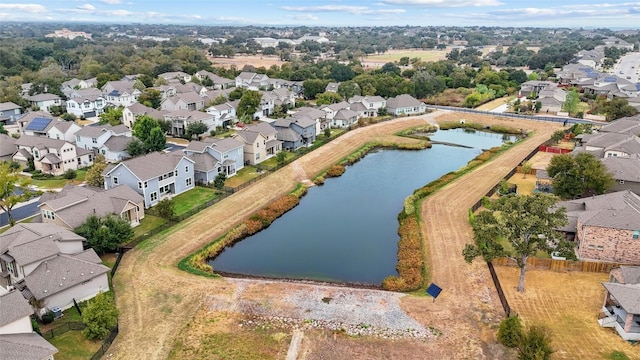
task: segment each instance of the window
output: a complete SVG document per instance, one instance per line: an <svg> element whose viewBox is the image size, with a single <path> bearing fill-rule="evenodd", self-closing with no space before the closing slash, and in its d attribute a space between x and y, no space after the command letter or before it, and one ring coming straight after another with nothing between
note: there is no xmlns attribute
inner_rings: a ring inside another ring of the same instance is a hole
<svg viewBox="0 0 640 360"><path fill-rule="evenodd" d="M115 185L119 184L119 180L118 177L113 177L113 184Z"/></svg>
<svg viewBox="0 0 640 360"><path fill-rule="evenodd" d="M640 238L640 230L634 230L632 235L632 239L636 239L636 240Z"/></svg>
<svg viewBox="0 0 640 360"><path fill-rule="evenodd" d="M55 220L55 216L54 212L53 212L49 210L44 210L43 208L42 213L43 218L53 220Z"/></svg>
<svg viewBox="0 0 640 360"><path fill-rule="evenodd" d="M604 247L602 245L598 245L596 248L598 249L596 250L603 251Z"/></svg>
<svg viewBox="0 0 640 360"><path fill-rule="evenodd" d="M625 181L623 180L619 180L619 184L621 184L621 185L625 183Z"/></svg>
<svg viewBox="0 0 640 360"><path fill-rule="evenodd" d="M256 153L255 159L258 160L260 159L260 153Z"/></svg>
<svg viewBox="0 0 640 360"><path fill-rule="evenodd" d="M185 173L188 173L189 171L189 167L187 166L185 166Z"/></svg>
<svg viewBox="0 0 640 360"><path fill-rule="evenodd" d="M588 248L590 249L594 249L595 247L595 245L591 244L589 244Z"/></svg>
<svg viewBox="0 0 640 360"><path fill-rule="evenodd" d="M158 197L158 196L157 192L153 192L150 194L150 198L152 202L157 201Z"/></svg>
<svg viewBox="0 0 640 360"><path fill-rule="evenodd" d="M143 188L142 183L143 182L138 182L138 188L141 189Z"/></svg>
<svg viewBox="0 0 640 360"><path fill-rule="evenodd" d="M187 178L185 181L187 187L193 186L192 185L192 180L191 178Z"/></svg>
<svg viewBox="0 0 640 360"><path fill-rule="evenodd" d="M92 138L92 143L96 144L97 142L97 138Z"/></svg>

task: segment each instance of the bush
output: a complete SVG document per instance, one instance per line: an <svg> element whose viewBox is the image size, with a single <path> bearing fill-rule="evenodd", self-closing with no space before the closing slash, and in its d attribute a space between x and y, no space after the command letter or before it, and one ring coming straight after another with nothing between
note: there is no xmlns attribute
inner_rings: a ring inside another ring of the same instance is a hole
<svg viewBox="0 0 640 360"><path fill-rule="evenodd" d="M330 167L327 171L327 177L338 177L342 175L345 171L345 167L342 165L338 164Z"/></svg>
<svg viewBox="0 0 640 360"><path fill-rule="evenodd" d="M68 180L71 180L76 178L77 177L77 173L76 171L72 169L68 169L64 174L63 177Z"/></svg>
<svg viewBox="0 0 640 360"><path fill-rule="evenodd" d="M82 314L82 322L87 326L82 332L85 337L90 340L103 339L107 337L112 329L116 327L119 313L115 305L112 295L109 293L101 293L87 302L87 304Z"/></svg>
<svg viewBox="0 0 640 360"><path fill-rule="evenodd" d="M551 333L547 328L540 326L532 326L526 335L524 335L518 346L518 360L550 360L553 352L554 352L551 346Z"/></svg>
<svg viewBox="0 0 640 360"><path fill-rule="evenodd" d="M44 325L49 324L54 321L55 317L54 313L51 311L49 311L42 315L41 319Z"/></svg>
<svg viewBox="0 0 640 360"><path fill-rule="evenodd" d="M499 342L505 346L511 348L516 348L519 344L524 334L523 328L518 317L514 316L509 316L500 323L500 325L497 336Z"/></svg>

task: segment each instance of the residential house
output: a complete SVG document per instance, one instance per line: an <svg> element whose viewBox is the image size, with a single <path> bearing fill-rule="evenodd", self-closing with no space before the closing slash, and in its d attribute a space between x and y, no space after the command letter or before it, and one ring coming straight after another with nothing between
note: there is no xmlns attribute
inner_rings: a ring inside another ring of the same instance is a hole
<svg viewBox="0 0 640 360"><path fill-rule="evenodd" d="M383 98L379 96L354 96L347 101L351 104L350 110L354 111L358 114L358 118L367 117L374 117L378 116L379 109L386 109L387 105L387 101ZM362 106L358 106L359 103Z"/></svg>
<svg viewBox="0 0 640 360"><path fill-rule="evenodd" d="M584 151L589 152L600 158L607 157L628 157L634 154L640 153L640 138L632 134L604 132L594 134L584 135L581 141L581 146L575 148L574 153L582 152Z"/></svg>
<svg viewBox="0 0 640 360"><path fill-rule="evenodd" d="M109 215L113 215L126 220L135 228L144 217L144 202L142 196L128 186L124 185L117 186L107 190L83 186L67 185L58 192L47 192L40 197L39 202L42 223L52 223L72 231L85 223L88 216L93 215L101 218Z"/></svg>
<svg viewBox="0 0 640 360"><path fill-rule="evenodd" d="M178 93L174 96L167 98L161 102L160 109L165 111L188 110L194 111L198 111L203 109L205 104L205 99L197 93L193 92L189 92L187 93Z"/></svg>
<svg viewBox="0 0 640 360"><path fill-rule="evenodd" d="M237 119L236 107L233 102L229 102L225 103L211 106L206 109L206 113L212 115L214 119L214 128L220 127L227 128L231 126Z"/></svg>
<svg viewBox="0 0 640 360"><path fill-rule="evenodd" d="M299 107L301 108L296 108L293 114L294 117L305 117L310 119L315 122L315 133L318 134L322 133L325 129L330 128L331 124L331 120L327 118L326 112L322 110L310 107Z"/></svg>
<svg viewBox="0 0 640 360"><path fill-rule="evenodd" d="M598 132L604 133L608 133L631 134L636 136L640 136L640 115L636 115L636 116L620 118L600 128Z"/></svg>
<svg viewBox="0 0 640 360"><path fill-rule="evenodd" d="M263 122L257 123L259 124L249 126L237 132L233 136L233 138L244 142L243 151L244 162L247 164L255 165L279 153L282 149L282 141L277 139L277 132L275 128L267 123Z"/></svg>
<svg viewBox="0 0 640 360"><path fill-rule="evenodd" d="M210 80L212 84L212 88L216 90L223 89L227 89L236 85L234 80L221 77L211 72L204 70L200 71L196 72L195 76L201 83L205 84L207 81L206 79Z"/></svg>
<svg viewBox="0 0 640 360"><path fill-rule="evenodd" d="M33 330L31 319L34 310L19 291L13 291L0 296L0 353L3 359L42 360L54 360L54 354L59 351Z"/></svg>
<svg viewBox="0 0 640 360"><path fill-rule="evenodd" d="M283 119L279 119L271 124L277 129L277 139L282 141L283 149L294 151L304 146L312 146L316 138L316 121L306 116L296 114L297 116Z"/></svg>
<svg viewBox="0 0 640 360"><path fill-rule="evenodd" d="M86 89L91 87L96 83L91 83L91 81L76 79L78 78L73 78L73 79L66 81L61 84L61 90L64 92L69 89L73 90L78 89Z"/></svg>
<svg viewBox="0 0 640 360"><path fill-rule="evenodd" d="M610 270L609 282L603 282L602 284L606 291L601 314L598 318L599 324L603 327L609 327L614 328L619 335L626 341L640 341L640 266L621 266Z"/></svg>
<svg viewBox="0 0 640 360"><path fill-rule="evenodd" d="M36 108L41 111L50 112L50 108L53 106L59 106L63 105L63 102L59 95L47 93L41 93L43 94L29 95L23 97L30 103L30 108Z"/></svg>
<svg viewBox="0 0 640 360"><path fill-rule="evenodd" d="M332 104L330 104L324 105L320 107L320 110L324 111L326 114L326 118L330 120L333 120L334 116L341 110L350 108L350 104L344 101L341 102Z"/></svg>
<svg viewBox="0 0 640 360"><path fill-rule="evenodd" d="M628 190L585 198L560 202L556 206L566 208L569 223L562 231L575 234L576 247L576 253L579 259L622 263L627 264L640 264L640 196Z"/></svg>
<svg viewBox="0 0 640 360"><path fill-rule="evenodd" d="M0 105L0 122L4 123L11 122L15 121L22 113L22 108L18 105L11 102L2 102Z"/></svg>
<svg viewBox="0 0 640 360"><path fill-rule="evenodd" d="M103 173L104 185L107 190L123 184L128 185L144 198L144 207L148 208L155 205L165 197L171 197L182 193L194 187L194 161L176 152L168 153L154 152L142 156L126 160L116 164L108 164Z"/></svg>
<svg viewBox="0 0 640 360"><path fill-rule="evenodd" d="M208 90L207 88L201 85L194 83L188 83L184 84L178 84L174 86L176 94L176 95L188 93L195 93L199 95L201 97L206 97Z"/></svg>
<svg viewBox="0 0 640 360"><path fill-rule="evenodd" d="M17 150L15 143L16 139L11 136L4 134L0 134L0 162L7 161L11 162L13 156Z"/></svg>
<svg viewBox="0 0 640 360"><path fill-rule="evenodd" d="M280 87L273 90L269 92L274 99L274 105L285 105L290 108L294 108L297 98L298 100L298 95L293 91L285 87Z"/></svg>
<svg viewBox="0 0 640 360"><path fill-rule="evenodd" d="M117 106L122 106L126 107L131 105L136 102L141 93L141 91L132 86L136 83L133 81L120 80L118 81L108 81L101 89L104 97L106 97L106 101Z"/></svg>
<svg viewBox="0 0 640 360"><path fill-rule="evenodd" d="M75 141L77 147L92 151L97 154L98 153L102 154L107 162L116 162L131 157L126 151L127 144L132 140L132 131L124 125L113 126L107 124L96 126L85 126L75 134Z"/></svg>
<svg viewBox="0 0 640 360"><path fill-rule="evenodd" d="M73 142L75 138L74 134L82 128L73 122L55 118L48 114L43 112L30 112L18 120L18 123L21 133L28 136L33 136L48 137L54 139L64 140L69 142Z"/></svg>
<svg viewBox="0 0 640 360"><path fill-rule="evenodd" d="M279 44L280 40L269 37L260 37L258 38L253 38L254 41L263 48L270 47L275 47Z"/></svg>
<svg viewBox="0 0 640 360"><path fill-rule="evenodd" d="M183 151L186 156L194 162L195 170L195 178L197 182L207 184L212 182L219 173L223 173L228 177L235 175L238 171L244 167L244 151L243 153L244 142L234 138L226 138L222 139L214 138L208 138L202 141L191 141Z"/></svg>
<svg viewBox="0 0 640 360"><path fill-rule="evenodd" d="M608 190L613 191L618 191L629 190L640 196L640 154L634 154L627 158L623 157L606 157L601 160L604 165L615 181L614 185Z"/></svg>
<svg viewBox="0 0 640 360"><path fill-rule="evenodd" d="M253 116L254 119L258 119L260 118L267 117L273 113L275 109L275 105L278 100L277 96L270 92L260 91L261 95L260 102L256 111Z"/></svg>
<svg viewBox="0 0 640 360"><path fill-rule="evenodd" d="M601 69L602 65L605 58L604 49L594 49L592 50L583 50L579 51L576 55L576 59L578 63L589 67L595 69Z"/></svg>
<svg viewBox="0 0 640 360"><path fill-rule="evenodd" d="M426 112L426 104L419 101L410 95L406 94L402 94L392 98L387 99L387 107L390 114L398 116L401 115L414 115L421 114Z"/></svg>
<svg viewBox="0 0 640 360"><path fill-rule="evenodd" d="M614 75L603 75L598 78L586 81L579 82L580 87L584 92L586 94L607 96L608 98L617 97L629 98L630 97L638 97L639 91L635 84L626 79L624 79Z"/></svg>
<svg viewBox="0 0 640 360"><path fill-rule="evenodd" d="M329 82L326 87L325 90L325 92L337 93L340 84L336 82Z"/></svg>
<svg viewBox="0 0 640 360"><path fill-rule="evenodd" d="M570 85L580 86L579 83L592 84L601 74L592 68L588 67L583 64L575 63L570 63L572 64L565 65L562 70L556 73L556 76L558 80L558 84L567 86Z"/></svg>
<svg viewBox="0 0 640 360"><path fill-rule="evenodd" d="M192 77L192 76L188 74L181 71L176 71L178 72L166 72L158 75L158 78L162 78L166 80L167 81L177 80L182 83L187 83L191 81Z"/></svg>
<svg viewBox="0 0 640 360"><path fill-rule="evenodd" d="M68 170L75 170L89 166L93 164L93 152L78 148L73 144L67 141L37 136L22 135L15 143L17 151L13 156L13 160L27 165L29 158L33 158L35 169L51 175L61 175Z"/></svg>
<svg viewBox="0 0 640 360"><path fill-rule="evenodd" d="M541 103L541 108L539 109L543 112L552 112L556 113L562 111L562 108L566 100L567 94L565 91L555 85L549 86L541 90L538 94L537 100L536 101Z"/></svg>
<svg viewBox="0 0 640 360"><path fill-rule="evenodd" d="M350 109L342 109L337 112L333 118L331 123L332 127L341 128L348 128L356 124L358 119L358 114Z"/></svg>
<svg viewBox="0 0 640 360"><path fill-rule="evenodd" d="M269 77L264 74L259 74L251 72L245 72L243 71L236 77L234 86L256 91L261 90L266 90L269 85Z"/></svg>
<svg viewBox="0 0 640 360"><path fill-rule="evenodd" d="M216 125L215 118L212 114L205 112L189 110L178 110L169 112L164 115L164 120L171 122L171 129L170 131L173 136L185 136L189 124L197 122L205 124L208 128L207 132L214 130Z"/></svg>
<svg viewBox="0 0 640 360"><path fill-rule="evenodd" d="M165 111L157 110L139 103L135 103L124 108L122 116L123 120L122 123L128 128L132 130L136 120L139 116L148 116L157 120L161 120L164 119Z"/></svg>
<svg viewBox="0 0 640 360"><path fill-rule="evenodd" d="M57 306L63 310L72 307L74 299L78 302L92 298L101 292L108 291L109 287L107 275L110 269L101 264L101 260L92 249L83 250L83 244L86 239L66 229L54 224L38 223L24 224L20 223L0 234L0 265L3 275L0 279L0 285L7 289L18 288L38 309L40 314Z"/></svg>
<svg viewBox="0 0 640 360"><path fill-rule="evenodd" d="M98 116L107 110L107 102L100 91L95 88L87 88L89 89L74 90L68 95L68 99L66 102L67 113L71 113L80 118L85 116L85 118Z"/></svg>

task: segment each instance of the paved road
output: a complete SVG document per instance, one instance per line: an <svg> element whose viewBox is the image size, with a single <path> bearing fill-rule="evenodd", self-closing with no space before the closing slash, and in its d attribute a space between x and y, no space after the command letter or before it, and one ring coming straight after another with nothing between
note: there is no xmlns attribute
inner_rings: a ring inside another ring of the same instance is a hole
<svg viewBox="0 0 640 360"><path fill-rule="evenodd" d="M637 83L640 78L640 52L633 52L629 53L622 57L614 67L614 74L621 78L629 80L633 83Z"/></svg>
<svg viewBox="0 0 640 360"><path fill-rule="evenodd" d="M26 202L21 204L16 208L11 211L13 219L17 221L24 219L37 214L39 211L38 207L38 203L39 197ZM0 210L0 227L6 226L9 222L8 218L8 214Z"/></svg>

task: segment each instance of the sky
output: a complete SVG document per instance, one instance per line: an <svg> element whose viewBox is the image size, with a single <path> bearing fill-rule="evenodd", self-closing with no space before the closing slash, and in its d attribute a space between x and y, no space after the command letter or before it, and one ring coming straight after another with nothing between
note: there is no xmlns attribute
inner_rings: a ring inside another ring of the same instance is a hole
<svg viewBox="0 0 640 360"><path fill-rule="evenodd" d="M124 24L133 23L257 26L266 25L278 26L293 25L320 26L387 26L391 25L430 26L498 26L595 28L640 28L640 2L589 0L538 0L534 1L518 0L291 0L25 0L0 0L0 21L46 21L108 23Z"/></svg>

